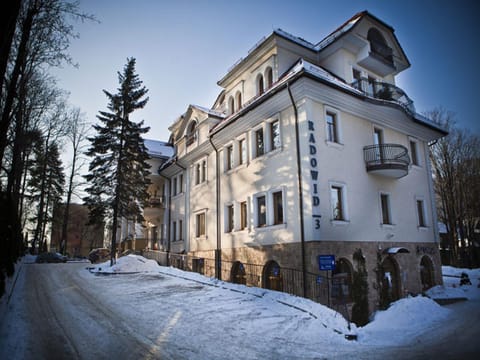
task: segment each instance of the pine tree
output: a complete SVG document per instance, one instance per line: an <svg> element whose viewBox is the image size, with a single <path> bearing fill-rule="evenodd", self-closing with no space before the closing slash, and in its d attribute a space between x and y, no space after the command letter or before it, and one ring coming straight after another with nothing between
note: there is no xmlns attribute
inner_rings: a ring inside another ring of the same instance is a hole
<svg viewBox="0 0 480 360"><path fill-rule="evenodd" d="M148 177L149 173L148 156L142 135L148 131L149 127L143 127L143 121L136 123L130 120L130 114L138 109L142 109L148 101L147 91L135 71L135 59L130 57L122 73L118 72L119 86L117 94L112 94L104 90L109 102L107 107L109 111L99 111L98 119L102 123L93 126L98 135L88 139L92 143L86 154L93 158L89 167L89 172L85 177L89 185L86 189L88 196L83 199L90 209L90 223L103 222L106 217L110 217L112 222L111 257L111 265L115 260L116 244L118 221L123 218L143 221L142 210L145 203L148 198L147 187L150 182Z"/></svg>

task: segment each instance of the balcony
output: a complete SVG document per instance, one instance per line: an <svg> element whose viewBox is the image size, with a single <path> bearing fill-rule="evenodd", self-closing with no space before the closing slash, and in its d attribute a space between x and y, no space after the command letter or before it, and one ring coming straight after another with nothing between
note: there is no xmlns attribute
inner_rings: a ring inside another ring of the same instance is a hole
<svg viewBox="0 0 480 360"><path fill-rule="evenodd" d="M377 175L393 178L400 178L406 176L408 173L410 163L410 159L407 148L398 144L381 144L377 145L364 146L364 157L367 172Z"/></svg>
<svg viewBox="0 0 480 360"><path fill-rule="evenodd" d="M366 95L376 99L396 102L400 105L411 115L415 115L416 111L414 105L414 103L402 89L392 84L387 83L380 81L373 80L365 78L361 78L353 82L351 86L361 91Z"/></svg>
<svg viewBox="0 0 480 360"><path fill-rule="evenodd" d="M148 201L148 207L164 207L165 203L164 202L164 197L162 196L158 197L150 197Z"/></svg>

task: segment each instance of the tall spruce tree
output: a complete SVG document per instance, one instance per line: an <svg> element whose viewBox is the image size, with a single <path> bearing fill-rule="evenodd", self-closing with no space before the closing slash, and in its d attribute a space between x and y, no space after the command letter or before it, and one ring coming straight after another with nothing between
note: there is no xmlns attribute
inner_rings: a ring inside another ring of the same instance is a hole
<svg viewBox="0 0 480 360"><path fill-rule="evenodd" d="M143 206L148 198L147 187L150 182L148 176L150 167L147 162L148 156L142 135L149 131L149 127L143 127L143 121L136 123L130 120L130 114L138 109L142 109L148 101L147 91L135 71L135 58L129 58L122 73L118 72L118 77L120 86L116 95L103 90L108 99L109 103L107 107L109 111L99 111L98 119L102 123L93 126L97 133L95 137L89 138L91 145L86 154L93 158L89 167L89 172L85 177L89 185L86 189L88 196L83 199L90 209L90 223L102 222L107 218L111 218L112 227L111 236L111 266L115 261L117 230L121 218L143 220L142 212Z"/></svg>

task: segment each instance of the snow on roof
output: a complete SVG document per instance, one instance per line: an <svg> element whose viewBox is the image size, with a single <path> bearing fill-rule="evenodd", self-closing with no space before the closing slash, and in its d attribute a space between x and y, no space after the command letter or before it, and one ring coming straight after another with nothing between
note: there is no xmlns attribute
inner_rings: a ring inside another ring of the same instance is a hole
<svg viewBox="0 0 480 360"><path fill-rule="evenodd" d="M144 142L148 152L150 156L156 156L171 157L173 154L173 147L169 145L165 142L156 140L148 139L144 139Z"/></svg>
<svg viewBox="0 0 480 360"><path fill-rule="evenodd" d="M192 104L190 106L206 113L210 115L222 118L225 118L225 114L224 114L221 112L211 109L201 106Z"/></svg>
<svg viewBox="0 0 480 360"><path fill-rule="evenodd" d="M366 14L366 12L362 12L355 15L346 22L336 30L326 37L315 46L315 48L318 52L324 48L333 42L342 35L352 29L355 24Z"/></svg>

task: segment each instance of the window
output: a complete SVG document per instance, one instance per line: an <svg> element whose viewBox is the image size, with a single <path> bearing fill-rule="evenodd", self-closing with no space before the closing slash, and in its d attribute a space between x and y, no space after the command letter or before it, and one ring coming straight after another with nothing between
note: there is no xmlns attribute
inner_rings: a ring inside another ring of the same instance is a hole
<svg viewBox="0 0 480 360"><path fill-rule="evenodd" d="M233 114L235 110L234 107L234 99L231 95L228 100L228 113L229 115Z"/></svg>
<svg viewBox="0 0 480 360"><path fill-rule="evenodd" d="M172 240L175 241L177 240L177 230L176 225L177 225L176 221L173 221L172 224Z"/></svg>
<svg viewBox="0 0 480 360"><path fill-rule="evenodd" d="M264 153L264 141L263 128L261 128L255 131L255 143L256 157L262 156Z"/></svg>
<svg viewBox="0 0 480 360"><path fill-rule="evenodd" d="M391 214L390 207L390 196L387 194L381 194L380 197L381 206L382 220L382 224L392 224Z"/></svg>
<svg viewBox="0 0 480 360"><path fill-rule="evenodd" d="M183 193L183 174L180 174L178 178L178 183L179 181L178 187L178 191L179 193Z"/></svg>
<svg viewBox="0 0 480 360"><path fill-rule="evenodd" d="M425 214L424 201L420 199L417 199L416 202L417 212L418 222L418 226L421 227L426 227Z"/></svg>
<svg viewBox="0 0 480 360"><path fill-rule="evenodd" d="M270 130L270 150L272 151L280 148L280 135L279 122L280 121L276 120L269 124Z"/></svg>
<svg viewBox="0 0 480 360"><path fill-rule="evenodd" d="M354 68L352 69L353 73L353 78L354 82L353 85L354 87L360 90L362 90L362 85L361 80L362 78L361 71L358 70Z"/></svg>
<svg viewBox="0 0 480 360"><path fill-rule="evenodd" d="M246 141L245 139L241 139L238 143L239 155L239 165L246 164L247 160L247 154Z"/></svg>
<svg viewBox="0 0 480 360"><path fill-rule="evenodd" d="M247 228L247 203L246 201L240 203L240 229L242 229L242 230Z"/></svg>
<svg viewBox="0 0 480 360"><path fill-rule="evenodd" d="M195 166L195 183L197 186L200 182L201 178L201 167L200 163L197 163Z"/></svg>
<svg viewBox="0 0 480 360"><path fill-rule="evenodd" d="M183 240L183 220L179 220L178 222L178 226L179 240Z"/></svg>
<svg viewBox="0 0 480 360"><path fill-rule="evenodd" d="M206 160L203 160L202 163L202 168L201 181L204 182L206 181L206 177L207 165Z"/></svg>
<svg viewBox="0 0 480 360"><path fill-rule="evenodd" d="M227 218L226 231L228 232L232 232L234 229L234 206L232 205L228 205L227 208Z"/></svg>
<svg viewBox="0 0 480 360"><path fill-rule="evenodd" d="M258 227L261 227L266 226L266 198L264 195L256 198L257 224Z"/></svg>
<svg viewBox="0 0 480 360"><path fill-rule="evenodd" d="M260 73L257 77L257 82L256 80L257 88L257 95L259 95L263 94L264 90L264 80L262 75Z"/></svg>
<svg viewBox="0 0 480 360"><path fill-rule="evenodd" d="M268 67L265 72L265 76L266 86L267 89L271 87L273 83L273 75L272 68L270 67Z"/></svg>
<svg viewBox="0 0 480 360"><path fill-rule="evenodd" d="M189 125L187 129L186 138L186 142L187 146L188 146L194 143L196 139L196 122L194 121L192 121Z"/></svg>
<svg viewBox="0 0 480 360"><path fill-rule="evenodd" d="M241 91L237 91L236 96L235 94L236 109L237 111L241 109L242 105L242 96L240 92Z"/></svg>
<svg viewBox="0 0 480 360"><path fill-rule="evenodd" d="M205 213L200 213L196 215L196 237L201 237L206 235L205 217Z"/></svg>
<svg viewBox="0 0 480 360"><path fill-rule="evenodd" d="M410 150L411 154L412 164L413 165L419 166L419 162L418 151L417 142L412 140L410 142Z"/></svg>
<svg viewBox="0 0 480 360"><path fill-rule="evenodd" d="M225 168L227 171L232 169L233 167L233 155L234 155L233 151L233 147L234 146L230 145L226 147L225 153L226 159Z"/></svg>
<svg viewBox="0 0 480 360"><path fill-rule="evenodd" d="M327 140L331 142L334 142L339 143L338 132L337 116L336 114L331 112L327 112L326 114L327 134Z"/></svg>
<svg viewBox="0 0 480 360"><path fill-rule="evenodd" d="M177 195L177 179L175 176L172 181L173 183L173 191L172 189L173 196Z"/></svg>
<svg viewBox="0 0 480 360"><path fill-rule="evenodd" d="M283 224L284 220L283 211L283 198L282 191L278 191L273 193L273 203L274 219L274 223L275 225L279 224Z"/></svg>
<svg viewBox="0 0 480 360"><path fill-rule="evenodd" d="M345 213L344 199L343 188L342 186L335 185L331 185L331 193L332 215L332 219L342 221L346 220Z"/></svg>

